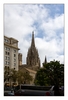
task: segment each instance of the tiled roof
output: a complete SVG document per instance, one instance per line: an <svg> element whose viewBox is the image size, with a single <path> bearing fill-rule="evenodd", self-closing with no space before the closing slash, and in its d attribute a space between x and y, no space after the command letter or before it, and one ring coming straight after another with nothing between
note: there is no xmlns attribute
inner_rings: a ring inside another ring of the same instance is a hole
<svg viewBox="0 0 68 100"><path fill-rule="evenodd" d="M36 73L36 71L26 68L24 68L30 72L35 73Z"/></svg>

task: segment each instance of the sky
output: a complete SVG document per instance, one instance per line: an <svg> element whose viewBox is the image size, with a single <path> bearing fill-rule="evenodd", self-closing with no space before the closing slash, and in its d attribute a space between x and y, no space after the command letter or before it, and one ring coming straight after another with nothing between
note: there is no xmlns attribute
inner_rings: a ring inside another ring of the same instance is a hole
<svg viewBox="0 0 68 100"><path fill-rule="evenodd" d="M4 35L10 37L12 37L18 40L19 41L18 44L19 49L20 47L19 53L22 53L22 63L25 64L26 64L26 59L28 50L31 44L32 32L33 31L34 31L35 43L36 48L38 49L38 53L40 58L41 63L41 67L45 59L45 55L47 59L47 62L53 61L54 59L60 61L60 63L64 63L64 4L4 4Z"/></svg>

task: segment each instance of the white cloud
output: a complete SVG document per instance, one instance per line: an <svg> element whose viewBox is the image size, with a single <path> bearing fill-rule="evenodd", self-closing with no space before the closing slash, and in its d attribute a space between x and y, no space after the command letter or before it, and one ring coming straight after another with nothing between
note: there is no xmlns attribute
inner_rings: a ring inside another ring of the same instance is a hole
<svg viewBox="0 0 68 100"><path fill-rule="evenodd" d="M49 31L50 33L52 30L52 32L63 28L64 26L64 14L63 14L59 16L56 16L54 19L49 17L46 21L43 21L41 25L41 29L43 29L47 35Z"/></svg>

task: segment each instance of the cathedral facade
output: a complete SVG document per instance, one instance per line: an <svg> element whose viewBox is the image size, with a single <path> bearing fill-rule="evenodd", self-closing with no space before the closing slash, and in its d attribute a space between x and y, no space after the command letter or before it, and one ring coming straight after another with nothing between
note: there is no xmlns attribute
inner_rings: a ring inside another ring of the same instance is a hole
<svg viewBox="0 0 68 100"><path fill-rule="evenodd" d="M38 51L35 46L34 35L34 33L32 33L32 39L30 48L28 50L26 61L27 66L31 69L37 71L40 67L40 60L39 56Z"/></svg>

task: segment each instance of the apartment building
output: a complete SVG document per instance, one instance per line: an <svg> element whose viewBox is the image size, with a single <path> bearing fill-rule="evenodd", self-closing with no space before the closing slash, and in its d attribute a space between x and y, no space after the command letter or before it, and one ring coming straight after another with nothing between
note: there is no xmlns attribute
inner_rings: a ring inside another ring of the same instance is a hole
<svg viewBox="0 0 68 100"><path fill-rule="evenodd" d="M10 38L6 36L4 36L4 67L8 66L6 67L11 68L15 68L13 69L18 70L18 52L20 49L18 47L18 40L14 39L15 38Z"/></svg>

